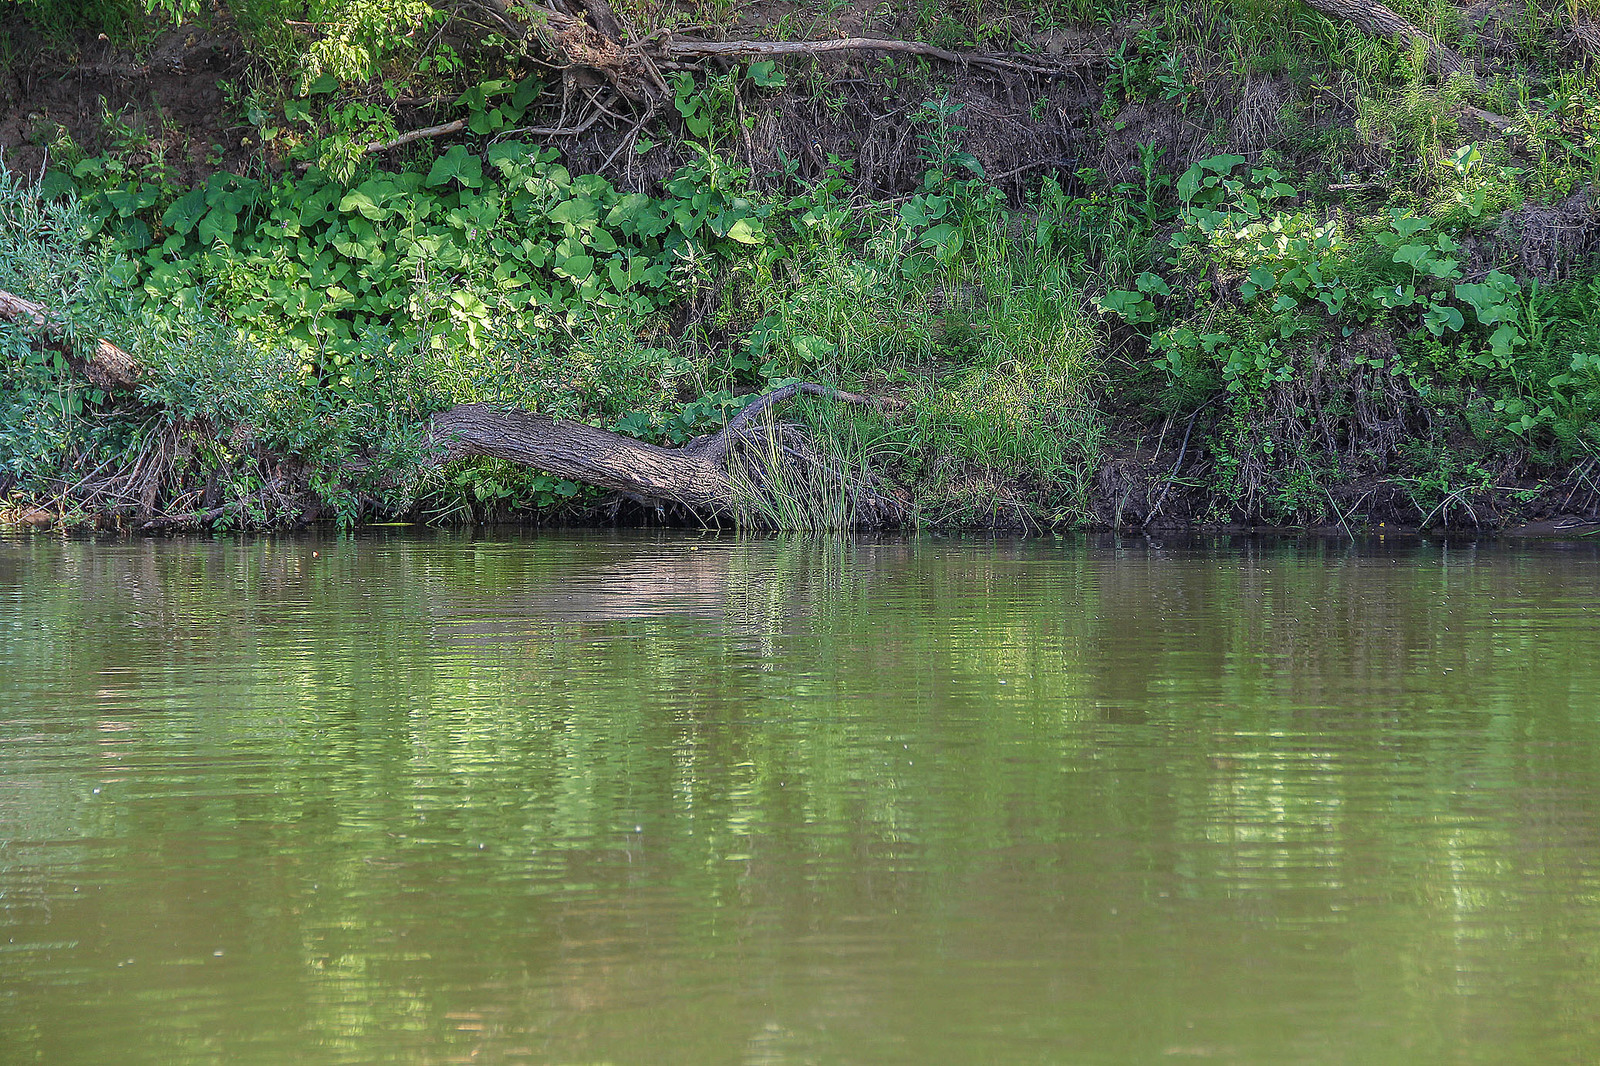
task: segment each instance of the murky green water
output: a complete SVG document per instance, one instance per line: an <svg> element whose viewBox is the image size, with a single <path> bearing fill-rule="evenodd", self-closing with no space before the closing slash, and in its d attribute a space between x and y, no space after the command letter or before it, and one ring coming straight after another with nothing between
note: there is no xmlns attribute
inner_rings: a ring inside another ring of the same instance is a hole
<svg viewBox="0 0 1600 1066"><path fill-rule="evenodd" d="M1600 550L1576 548L1084 545L580 537L65 543L40 535L0 541L0 1063L1587 1063L1600 1060Z"/></svg>

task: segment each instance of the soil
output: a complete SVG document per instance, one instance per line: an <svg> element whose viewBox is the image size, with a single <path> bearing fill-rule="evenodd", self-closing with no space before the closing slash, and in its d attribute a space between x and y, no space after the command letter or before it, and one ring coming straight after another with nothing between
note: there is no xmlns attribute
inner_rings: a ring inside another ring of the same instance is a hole
<svg viewBox="0 0 1600 1066"><path fill-rule="evenodd" d="M65 137L86 156L123 148L137 164L160 156L178 183L192 184L218 169L245 170L254 156L245 141L250 131L230 105L229 88L245 75L249 60L243 45L229 27L175 31L160 38L141 56L115 47L103 37L84 31L66 44L47 44L29 24L14 15L0 19L0 39L8 39L14 61L0 71L0 157L15 173L36 174L68 148Z"/></svg>

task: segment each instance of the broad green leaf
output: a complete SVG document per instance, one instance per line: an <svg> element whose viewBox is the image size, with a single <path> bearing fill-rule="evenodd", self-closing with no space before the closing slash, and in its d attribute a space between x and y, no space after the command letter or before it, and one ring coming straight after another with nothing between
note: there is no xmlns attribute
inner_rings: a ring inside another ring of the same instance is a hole
<svg viewBox="0 0 1600 1066"><path fill-rule="evenodd" d="M426 180L427 186L434 187L445 185L454 180L469 188L480 188L483 182L483 161L461 145L454 145L434 163Z"/></svg>
<svg viewBox="0 0 1600 1066"><path fill-rule="evenodd" d="M1176 184L1176 191L1180 200L1185 203L1191 202L1201 187L1203 172L1198 164L1185 171Z"/></svg>
<svg viewBox="0 0 1600 1066"><path fill-rule="evenodd" d="M1239 166L1247 162L1244 157L1236 155L1219 155L1200 161L1199 166L1218 175L1227 175Z"/></svg>
<svg viewBox="0 0 1600 1066"><path fill-rule="evenodd" d="M1140 292L1165 296L1170 295L1170 289L1166 282L1157 275L1145 271L1136 278L1136 287Z"/></svg>
<svg viewBox="0 0 1600 1066"><path fill-rule="evenodd" d="M805 362L813 363L821 361L833 355L836 350L836 346L822 337L808 334L801 334L791 338L791 347L796 357Z"/></svg>
<svg viewBox="0 0 1600 1066"><path fill-rule="evenodd" d="M76 186L71 177L62 171L49 168L41 178L37 187L37 194L41 200L48 201L69 193L76 192Z"/></svg>
<svg viewBox="0 0 1600 1066"><path fill-rule="evenodd" d="M1402 238L1408 238L1428 228L1433 223L1431 217L1407 215L1397 208L1392 210L1391 225L1395 232Z"/></svg>
<svg viewBox="0 0 1600 1066"><path fill-rule="evenodd" d="M1516 327L1510 322L1502 322L1490 337L1491 350L1495 356L1507 356L1511 354L1514 348L1526 343L1519 333Z"/></svg>
<svg viewBox="0 0 1600 1066"><path fill-rule="evenodd" d="M1416 243L1409 243L1400 246L1393 254L1392 258L1394 262L1416 268L1432 256L1433 250L1429 245Z"/></svg>
<svg viewBox="0 0 1600 1066"><path fill-rule="evenodd" d="M371 220L379 220L387 216L378 193L370 187L373 183L369 182L346 194L339 203L339 211L346 213L356 212Z"/></svg>
<svg viewBox="0 0 1600 1066"><path fill-rule="evenodd" d="M1459 310L1450 306L1433 302L1424 317L1424 323L1434 336L1442 336L1445 331L1458 332L1465 326L1464 317Z"/></svg>
<svg viewBox="0 0 1600 1066"><path fill-rule="evenodd" d="M531 154L535 151L533 147L519 141L505 141L490 146L485 154L485 161L505 172L529 162Z"/></svg>
<svg viewBox="0 0 1600 1066"><path fill-rule="evenodd" d="M727 232L728 239L747 245L759 245L765 241L764 234L754 226L749 218L741 218L734 222Z"/></svg>
<svg viewBox="0 0 1600 1066"><path fill-rule="evenodd" d="M760 88L780 88L784 86L786 80L783 71L779 70L775 62L768 60L764 60L751 63L747 69L748 76Z"/></svg>
<svg viewBox="0 0 1600 1066"><path fill-rule="evenodd" d="M1455 285L1454 291L1456 298L1472 307L1481 325L1490 325L1503 321L1511 309L1503 303L1504 293L1496 286L1484 283L1464 283Z"/></svg>
<svg viewBox="0 0 1600 1066"><path fill-rule="evenodd" d="M206 208L205 190L197 187L174 201L162 215L162 223L168 229L177 234L186 234L193 229L205 212Z"/></svg>
<svg viewBox="0 0 1600 1066"><path fill-rule="evenodd" d="M597 222L599 218L598 205L592 200L581 197L575 197L564 201L550 210L548 216L552 221L568 223L576 225Z"/></svg>
<svg viewBox="0 0 1600 1066"><path fill-rule="evenodd" d="M572 255L559 262L555 269L556 273L578 282L588 279L593 273L594 263L593 257L588 255Z"/></svg>
<svg viewBox="0 0 1600 1066"><path fill-rule="evenodd" d="M154 204L159 194L157 188L140 183L135 183L129 186L107 190L105 194L108 201L121 217L128 218L138 211Z"/></svg>
<svg viewBox="0 0 1600 1066"><path fill-rule="evenodd" d="M220 205L209 210L198 224L196 235L201 244L208 246L219 240L226 244L232 242L237 230L238 216L224 206Z"/></svg>
<svg viewBox="0 0 1600 1066"><path fill-rule="evenodd" d="M920 243L925 246L939 248L943 248L947 246L953 241L959 240L959 227L949 223L943 223L928 230L922 237Z"/></svg>

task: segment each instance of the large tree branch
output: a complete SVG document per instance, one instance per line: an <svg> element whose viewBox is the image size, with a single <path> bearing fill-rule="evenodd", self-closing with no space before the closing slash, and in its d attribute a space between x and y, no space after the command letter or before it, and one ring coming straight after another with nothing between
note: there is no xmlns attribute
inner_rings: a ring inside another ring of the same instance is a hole
<svg viewBox="0 0 1600 1066"><path fill-rule="evenodd" d="M635 496L680 503L697 510L731 510L737 503L738 488L730 477L727 461L731 450L755 416L776 404L803 393L855 404L904 408L904 401L865 396L811 383L794 383L759 396L734 415L717 435L682 448L665 448L596 427L520 410L505 410L483 403L462 404L435 415L430 421L425 440L429 462L438 463L473 456L486 456L531 466L548 473Z"/></svg>
<svg viewBox="0 0 1600 1066"><path fill-rule="evenodd" d="M782 387L756 397L732 417L718 433L701 444L697 450L706 457L720 460L725 458L732 445L748 424L762 411L801 393L819 396L850 404L903 409L909 405L899 399L870 397L812 383L799 382Z"/></svg>
<svg viewBox="0 0 1600 1066"><path fill-rule="evenodd" d="M432 416L425 439L430 462L437 463L474 456L485 456L531 466L544 472L609 489L701 508L727 505L730 488L725 470L718 462L694 450L664 448L582 423L559 420L543 414L519 410L505 410L483 403L462 404Z"/></svg>

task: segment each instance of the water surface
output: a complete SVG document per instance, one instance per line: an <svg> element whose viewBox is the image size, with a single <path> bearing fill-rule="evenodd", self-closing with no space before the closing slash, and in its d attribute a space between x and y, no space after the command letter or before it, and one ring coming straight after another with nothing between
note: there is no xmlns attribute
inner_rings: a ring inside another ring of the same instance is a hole
<svg viewBox="0 0 1600 1066"><path fill-rule="evenodd" d="M0 538L0 1063L1586 1063L1600 1060L1600 550L1545 546L869 541L587 536L470 539L371 535L352 539L162 542Z"/></svg>

